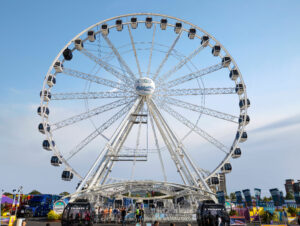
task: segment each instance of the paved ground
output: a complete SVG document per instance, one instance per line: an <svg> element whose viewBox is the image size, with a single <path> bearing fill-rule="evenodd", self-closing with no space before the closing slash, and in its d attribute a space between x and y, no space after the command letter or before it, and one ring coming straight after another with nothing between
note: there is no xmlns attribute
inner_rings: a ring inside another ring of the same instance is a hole
<svg viewBox="0 0 300 226"><path fill-rule="evenodd" d="M50 226L59 226L62 224L59 222L41 221L31 221L27 220L27 225L25 226L45 226L47 222L48 224L49 222ZM94 224L94 226L121 226L121 224ZM177 223L174 225L179 226L185 226L188 224L181 223ZM160 223L160 226L168 226L171 224L169 223ZM126 224L129 226L134 226L134 224ZM196 224L192 224L192 226L196 226ZM146 226L145 222L144 225L145 226Z"/></svg>

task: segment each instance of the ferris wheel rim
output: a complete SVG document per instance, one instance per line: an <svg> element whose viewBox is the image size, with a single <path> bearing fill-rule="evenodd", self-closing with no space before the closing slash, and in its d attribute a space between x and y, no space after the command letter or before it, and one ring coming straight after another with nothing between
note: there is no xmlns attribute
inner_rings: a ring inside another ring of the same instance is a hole
<svg viewBox="0 0 300 226"><path fill-rule="evenodd" d="M239 100L244 100L246 104L246 108L243 110L240 109L240 115L247 116L247 97L246 86L243 79L242 75L234 59L222 44L210 34L201 28L185 20L179 18L161 14L153 13L132 13L130 14L126 14L110 18L99 22L87 28L79 33L64 46L59 53L55 58L50 66L45 78L42 91L51 89L51 87L46 90L46 79L50 74L53 67L55 63L59 58L64 50L73 43L76 39L95 27L107 22L110 21L121 18L133 16L154 16L173 19L184 23L189 25L199 30L208 36L221 46L222 50L230 57L235 68L238 69L240 82L244 85L245 89L244 94L242 99L239 94ZM217 174L217 173L224 164L228 162L231 157L233 152L238 145L241 138L242 133L245 129L246 123L245 121L240 125L238 125L238 131L241 131L239 138L234 140L232 145L232 149L222 161L204 180L207 180ZM57 151L56 147L53 147L53 150L59 159L63 161L67 168L71 170L74 174L80 178L82 178L69 164L62 156L61 158L61 152ZM49 102L45 102L41 96L41 102L40 106L48 106ZM52 134L46 131L47 139L52 140ZM47 124L48 120L43 114L42 118L42 122ZM51 141L49 146L52 146Z"/></svg>

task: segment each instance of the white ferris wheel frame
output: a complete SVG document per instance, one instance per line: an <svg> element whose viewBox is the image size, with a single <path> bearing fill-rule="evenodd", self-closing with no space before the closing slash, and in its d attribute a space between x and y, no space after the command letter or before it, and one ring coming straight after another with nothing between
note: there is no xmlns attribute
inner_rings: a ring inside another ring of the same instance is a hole
<svg viewBox="0 0 300 226"><path fill-rule="evenodd" d="M236 121L237 117L234 118L229 115L209 109L199 109L199 106L176 100L165 95L172 96L172 92L176 94L180 92L188 94L196 94L199 90L188 89L184 90L171 90L169 89L182 81L174 79L166 85L163 81L164 78L159 78L157 84L163 87L157 90L157 93L161 92L162 96L158 95L154 98L155 104L151 98L138 97L133 104L129 105L134 100L126 101L122 101L128 113L117 131L107 145L105 146L106 150L101 153L88 173L83 177L72 167L60 152L57 147L52 145L52 142L49 142L53 152L65 166L69 170L75 174L82 182L77 190L77 194L85 186L88 180L88 191L98 186L101 180L106 181L108 175L113 165L113 161L108 161L104 164L98 164L104 161L103 157L113 150L109 146L116 137L123 133L126 138L130 126L128 123L128 117L134 112L140 113L141 103L147 103L149 109L151 124L155 122L161 135L170 142L176 142L182 154L197 174L198 181L196 181L187 167L184 160L177 168L180 174L187 174L181 176L185 184L190 184L191 187L198 185L204 192L212 193L207 183L208 179L216 175L225 164L229 162L235 149L237 148L246 125L246 119L242 123L238 123L238 128L239 136L235 138L229 150L220 143L200 129L174 111L169 107L160 103L165 102L174 106L184 107L197 112L208 111L205 113L230 121ZM178 138L161 115L159 108L160 108L179 120L186 126L207 140L211 139L211 142L216 142L215 145L226 152L225 158L221 161L213 171L205 175L199 169L192 161ZM171 16L153 13L132 13L113 17L99 22L89 27L78 34L65 45L54 59L45 77L42 92L51 90L51 87L47 87L47 80L53 69L54 65L62 55L63 51L83 35L97 26L104 24L109 21L136 16L153 16L175 20L198 30L207 36L217 44L218 44L225 53L231 59L231 63L226 67L230 70L233 68L237 70L239 75L234 84L242 84L244 88L243 95L238 95L240 101L244 101L245 107L240 109L240 116L246 117L248 106L246 88L242 75L236 63L225 47L210 34L199 27L187 21ZM123 81L127 86L132 86L136 78L127 66L125 62L121 62L127 72L128 77L120 77L119 79ZM123 22L123 25L128 26L136 61L140 76L141 78L141 72L132 37L129 26L132 22ZM213 90L204 90L204 92L221 92L228 93L232 92L234 88L225 88L221 91L216 88ZM78 72L69 69L68 73L74 76L89 76L88 74L84 75L78 75ZM74 98L87 98L83 93L73 93ZM52 133L45 130L46 137L49 141L53 141ZM49 101L45 101L41 95L41 106L48 107ZM90 94L96 98L100 96L106 96L105 92ZM208 68L207 72L202 70L197 76L211 72L208 70L215 70L216 66L214 68ZM120 89L114 94L110 94L118 97L122 97L122 90ZM48 119L43 113L42 122L44 125L48 123ZM107 66L103 60L95 59L103 67ZM83 49L84 54L90 58L94 58L89 52ZM62 95L56 95L56 98L64 99L69 97ZM112 50L118 58L118 53L112 44ZM152 24L159 25L160 21L153 21ZM145 23L145 20L138 20L137 23ZM186 28L182 27L183 32L189 32ZM113 144L119 148L123 144ZM168 23L167 26L174 27L174 25ZM109 29L116 27L116 25L111 25ZM147 75L149 75L150 68L148 66ZM181 167L186 168L186 170L180 171ZM92 176L92 174L97 167L96 173ZM194 35L201 40L200 35ZM118 84L107 84L109 85L118 86ZM173 145L165 143L167 147ZM211 42L207 45L212 48ZM172 51L172 45L168 54ZM105 173L103 169L109 169ZM191 72L190 77L195 75ZM156 79L158 72L154 76ZM59 129L59 124L55 126ZM85 42L88 38L81 41ZM73 47L72 51L77 50ZM219 55L220 59L224 56ZM97 33L101 33L100 29ZM101 81L106 83L109 81ZM117 59L122 61L122 58ZM154 29L153 38L155 34ZM96 78L89 78L95 80ZM109 42L109 39L105 41Z"/></svg>

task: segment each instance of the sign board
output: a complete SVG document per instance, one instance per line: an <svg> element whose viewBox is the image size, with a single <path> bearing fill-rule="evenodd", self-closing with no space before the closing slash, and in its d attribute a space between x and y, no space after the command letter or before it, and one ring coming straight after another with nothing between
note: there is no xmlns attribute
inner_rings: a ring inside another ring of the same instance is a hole
<svg viewBox="0 0 300 226"><path fill-rule="evenodd" d="M55 202L53 206L53 211L57 214L62 214L65 207L66 207L66 203L63 201L59 200Z"/></svg>

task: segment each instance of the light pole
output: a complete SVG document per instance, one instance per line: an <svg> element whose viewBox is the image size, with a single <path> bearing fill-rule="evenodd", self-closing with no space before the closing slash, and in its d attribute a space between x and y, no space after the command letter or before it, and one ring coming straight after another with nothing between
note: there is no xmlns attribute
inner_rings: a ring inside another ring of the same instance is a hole
<svg viewBox="0 0 300 226"><path fill-rule="evenodd" d="M15 215L17 215L17 211L20 204L20 198L22 190L23 187L21 185L18 190L18 200L16 204Z"/></svg>
<svg viewBox="0 0 300 226"><path fill-rule="evenodd" d="M11 212L11 217L13 213L13 209L15 205L16 195L16 189L11 190L13 191L13 200Z"/></svg>
<svg viewBox="0 0 300 226"><path fill-rule="evenodd" d="M1 189L0 196L0 226L1 226L2 222L2 216L1 212L2 202L2 196L4 191L5 190Z"/></svg>

